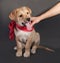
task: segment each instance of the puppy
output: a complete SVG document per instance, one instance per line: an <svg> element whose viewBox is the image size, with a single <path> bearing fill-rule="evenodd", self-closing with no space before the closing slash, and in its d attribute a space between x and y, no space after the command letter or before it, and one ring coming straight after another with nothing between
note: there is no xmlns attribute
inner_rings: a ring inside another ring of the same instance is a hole
<svg viewBox="0 0 60 63"><path fill-rule="evenodd" d="M35 28L30 26L30 25L32 21L31 20L31 16L32 18L31 14L32 12L30 8L26 7L21 7L19 8L18 8L14 10L9 14L9 18L15 22L14 32L15 36L16 43L17 45L17 49L16 56L18 57L22 56L22 51L24 47L25 49L25 51L23 55L25 57L29 57L30 55L30 48L31 50L31 51L34 55L36 52L37 48L39 48L40 40L40 34L33 29ZM47 48L46 48L44 49L51 50ZM31 47L31 45L32 46L32 50ZM44 48L43 46L42 48ZM33 47L32 45L33 44ZM41 47L41 46L40 45L40 47Z"/></svg>

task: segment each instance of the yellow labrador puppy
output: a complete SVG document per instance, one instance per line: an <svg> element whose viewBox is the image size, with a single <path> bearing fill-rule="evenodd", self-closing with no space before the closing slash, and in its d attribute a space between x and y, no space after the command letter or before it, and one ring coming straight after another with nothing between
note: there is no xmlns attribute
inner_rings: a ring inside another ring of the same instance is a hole
<svg viewBox="0 0 60 63"><path fill-rule="evenodd" d="M25 51L23 55L25 57L29 57L30 55L30 48L31 50L31 51L33 54L36 53L36 49L37 49L40 43L40 34L34 30L34 28L30 26L31 22L32 22L31 19L31 14L32 12L30 8L26 7L20 7L22 8L18 8L14 10L9 14L9 18L15 22L15 25L14 30L16 42L17 46L17 50L16 55L18 57L22 56L22 49L25 48ZM50 50L48 48L45 49ZM31 45L32 46L32 50L31 47ZM33 44L33 47L32 45ZM42 46L42 48L43 48L43 47Z"/></svg>

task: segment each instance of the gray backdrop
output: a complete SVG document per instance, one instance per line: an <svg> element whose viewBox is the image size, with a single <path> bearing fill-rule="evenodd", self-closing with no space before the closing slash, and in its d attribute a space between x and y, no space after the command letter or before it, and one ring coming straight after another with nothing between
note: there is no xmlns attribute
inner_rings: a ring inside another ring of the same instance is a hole
<svg viewBox="0 0 60 63"><path fill-rule="evenodd" d="M31 8L33 12L32 15L35 16L41 13L42 12L43 12L53 6L56 2L60 1L60 0L1 0L0 3L1 9L0 10L2 14L2 16L4 20L8 18L7 16L9 15L9 11L10 12L14 9L18 7L25 6L27 6ZM2 22L6 24L6 20L5 22Z"/></svg>

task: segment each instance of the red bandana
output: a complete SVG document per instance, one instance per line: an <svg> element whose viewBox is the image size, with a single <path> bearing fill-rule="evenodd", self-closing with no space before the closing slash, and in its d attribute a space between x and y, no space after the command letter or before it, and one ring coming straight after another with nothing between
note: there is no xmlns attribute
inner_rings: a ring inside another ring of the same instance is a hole
<svg viewBox="0 0 60 63"><path fill-rule="evenodd" d="M15 23L15 21L11 21L8 26L9 28L9 39L12 40L14 39L14 28L16 27L21 30L26 32L30 32L34 29L33 26L31 30L28 30L26 26L21 26Z"/></svg>

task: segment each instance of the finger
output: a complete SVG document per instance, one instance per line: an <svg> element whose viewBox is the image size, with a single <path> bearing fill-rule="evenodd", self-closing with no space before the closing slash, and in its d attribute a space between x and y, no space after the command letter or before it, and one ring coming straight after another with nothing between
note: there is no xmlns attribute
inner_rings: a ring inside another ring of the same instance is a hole
<svg viewBox="0 0 60 63"><path fill-rule="evenodd" d="M36 22L32 22L31 25L31 27L33 27L35 23Z"/></svg>

